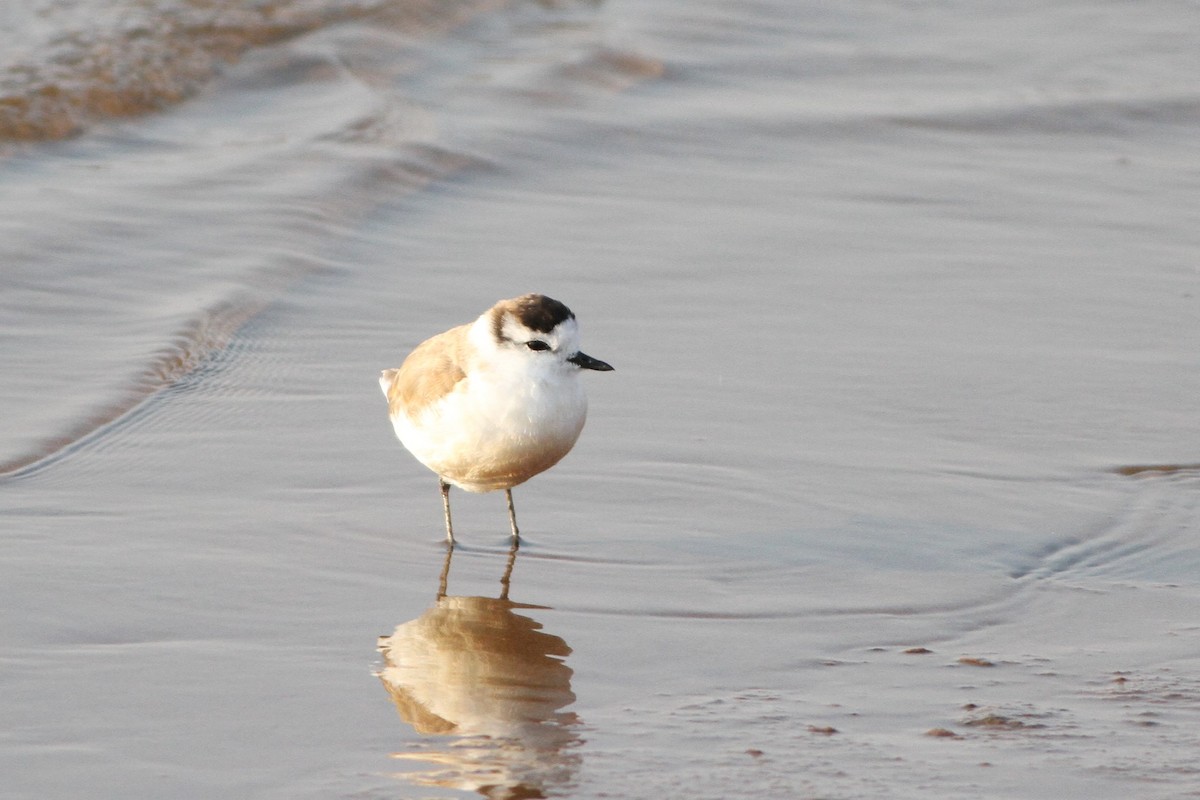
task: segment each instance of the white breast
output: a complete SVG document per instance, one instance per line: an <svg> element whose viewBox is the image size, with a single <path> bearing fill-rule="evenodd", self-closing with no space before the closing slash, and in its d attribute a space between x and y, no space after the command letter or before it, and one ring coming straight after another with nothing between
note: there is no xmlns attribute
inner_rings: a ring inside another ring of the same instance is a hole
<svg viewBox="0 0 1200 800"><path fill-rule="evenodd" d="M513 487L554 465L570 451L584 426L587 404L580 375L574 370L564 371L551 364L548 369L512 369L512 365L499 364L496 368L472 372L449 393L411 417L400 411L391 418L398 438L416 458L447 481L469 491L488 491Z"/></svg>

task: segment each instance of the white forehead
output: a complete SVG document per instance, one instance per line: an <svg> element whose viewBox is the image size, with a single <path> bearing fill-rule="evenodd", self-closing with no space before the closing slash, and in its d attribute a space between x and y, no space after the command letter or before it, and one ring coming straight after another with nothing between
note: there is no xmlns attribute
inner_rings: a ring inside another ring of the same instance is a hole
<svg viewBox="0 0 1200 800"><path fill-rule="evenodd" d="M556 350L568 350L572 352L578 348L579 332L577 321L573 317L569 317L561 321L549 332L535 331L522 324L516 316L505 312L500 329L501 335L506 338L519 343L523 343L536 339L547 342Z"/></svg>

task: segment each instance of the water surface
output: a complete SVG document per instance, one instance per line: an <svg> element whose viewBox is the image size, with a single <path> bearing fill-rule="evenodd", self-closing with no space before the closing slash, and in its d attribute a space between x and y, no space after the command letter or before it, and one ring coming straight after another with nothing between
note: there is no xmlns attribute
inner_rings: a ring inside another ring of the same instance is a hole
<svg viewBox="0 0 1200 800"><path fill-rule="evenodd" d="M99 14L85 1L4 10L0 254L0 485L4 797L474 797L1177 797L1195 791L1200 704L1196 402L1200 390L1195 52L1189 3L1007 4L866 3L847 8L776 3L201 4L128 2ZM514 493L527 540L511 554L502 495L455 495L459 547L447 568L436 481L394 441L375 379L422 339L528 290L564 300L579 316L586 350L617 368L588 378L591 418L574 453ZM154 52L176 87L146 65Z"/></svg>

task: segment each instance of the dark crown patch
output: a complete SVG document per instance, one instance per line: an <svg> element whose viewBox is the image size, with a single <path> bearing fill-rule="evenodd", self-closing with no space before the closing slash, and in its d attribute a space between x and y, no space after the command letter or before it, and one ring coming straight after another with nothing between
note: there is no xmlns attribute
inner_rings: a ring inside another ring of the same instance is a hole
<svg viewBox="0 0 1200 800"><path fill-rule="evenodd" d="M497 341L505 340L503 333L503 321L506 314L511 314L523 325L531 330L542 333L549 333L560 323L575 316L565 304L540 294L529 294L498 304L493 310L492 323L494 336Z"/></svg>
<svg viewBox="0 0 1200 800"><path fill-rule="evenodd" d="M549 332L566 319L574 318L574 315L566 305L554 299L538 294L532 294L517 298L515 314L521 323L532 330L545 333Z"/></svg>

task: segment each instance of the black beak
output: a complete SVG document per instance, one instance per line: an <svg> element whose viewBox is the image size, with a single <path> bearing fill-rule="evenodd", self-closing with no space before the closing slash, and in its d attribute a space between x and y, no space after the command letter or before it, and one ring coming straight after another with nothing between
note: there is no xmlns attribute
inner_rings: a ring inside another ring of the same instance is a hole
<svg viewBox="0 0 1200 800"><path fill-rule="evenodd" d="M587 355L582 352L578 352L566 360L584 369L600 371L612 371L613 367L607 363L599 360Z"/></svg>

